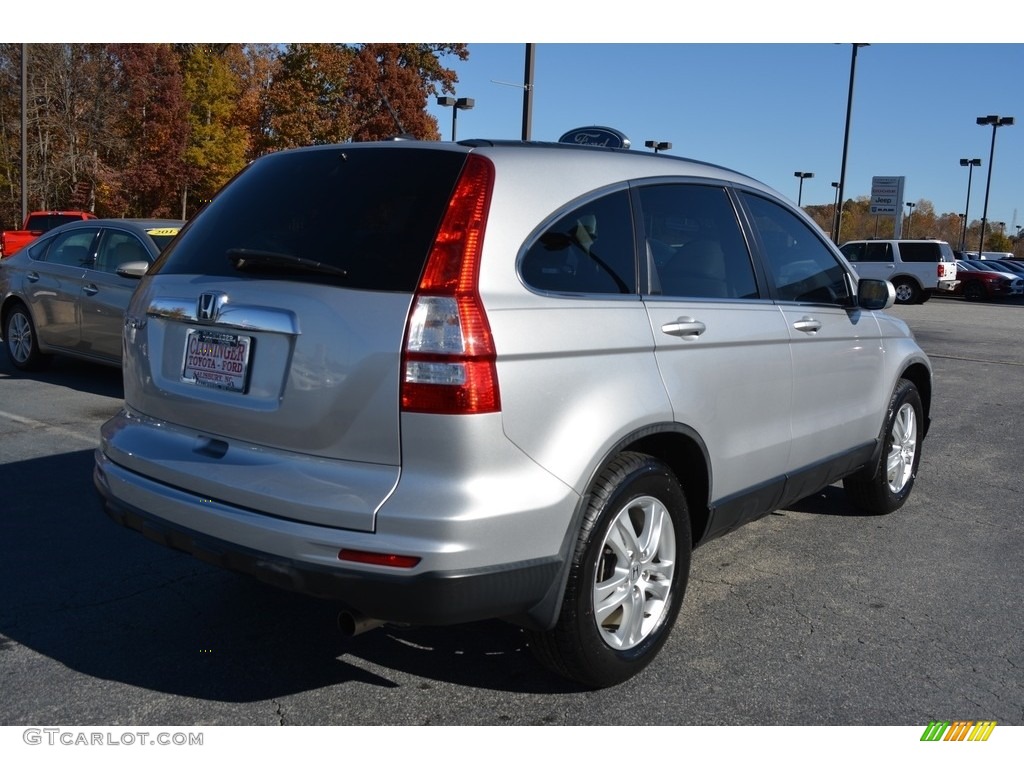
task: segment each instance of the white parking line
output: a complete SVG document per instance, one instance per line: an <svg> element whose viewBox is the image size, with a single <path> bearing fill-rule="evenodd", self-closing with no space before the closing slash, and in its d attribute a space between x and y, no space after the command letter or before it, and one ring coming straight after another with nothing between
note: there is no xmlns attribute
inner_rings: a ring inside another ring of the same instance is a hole
<svg viewBox="0 0 1024 768"><path fill-rule="evenodd" d="M99 439L98 434L94 435L89 435L59 426L45 423L19 415L6 412L0 410L0 418L35 429L40 429L49 432L65 436L94 446L99 444Z"/></svg>

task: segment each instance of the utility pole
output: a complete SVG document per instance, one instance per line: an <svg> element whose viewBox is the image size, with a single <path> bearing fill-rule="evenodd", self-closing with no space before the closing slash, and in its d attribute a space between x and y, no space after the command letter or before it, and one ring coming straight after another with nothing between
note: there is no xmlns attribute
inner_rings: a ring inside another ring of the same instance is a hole
<svg viewBox="0 0 1024 768"><path fill-rule="evenodd" d="M529 141L531 136L533 94L534 60L534 44L527 42L525 53L524 91L523 106L522 133L522 141Z"/></svg>
<svg viewBox="0 0 1024 768"><path fill-rule="evenodd" d="M21 216L23 221L28 217L28 189L27 166L27 44L22 42L21 49Z"/></svg>

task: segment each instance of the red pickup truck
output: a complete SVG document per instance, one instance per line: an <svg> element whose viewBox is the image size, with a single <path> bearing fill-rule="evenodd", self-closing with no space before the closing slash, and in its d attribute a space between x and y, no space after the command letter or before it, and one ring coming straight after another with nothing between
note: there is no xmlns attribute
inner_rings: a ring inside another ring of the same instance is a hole
<svg viewBox="0 0 1024 768"><path fill-rule="evenodd" d="M28 214L23 225L20 230L12 230L0 232L0 258L10 256L44 233L60 225L74 221L97 218L94 214L81 211L39 211Z"/></svg>

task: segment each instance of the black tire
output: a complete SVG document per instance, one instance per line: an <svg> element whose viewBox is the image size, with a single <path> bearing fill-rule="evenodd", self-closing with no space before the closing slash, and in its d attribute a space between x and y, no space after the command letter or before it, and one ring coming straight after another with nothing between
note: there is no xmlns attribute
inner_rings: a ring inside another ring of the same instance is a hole
<svg viewBox="0 0 1024 768"><path fill-rule="evenodd" d="M901 304L915 304L920 302L921 289L915 281L907 278L902 278L893 281L896 297L896 303Z"/></svg>
<svg viewBox="0 0 1024 768"><path fill-rule="evenodd" d="M50 363L51 357L42 353L39 349L34 324L26 307L21 304L17 304L8 312L4 334L5 345L12 364L20 370L29 371L40 370Z"/></svg>
<svg viewBox="0 0 1024 768"><path fill-rule="evenodd" d="M591 688L603 688L623 682L644 669L662 648L678 615L686 588L691 556L691 534L686 500L676 477L662 462L641 453L622 453L601 474L595 482L576 545L560 615L556 626L547 632L531 632L531 648L538 660L554 672Z"/></svg>
<svg viewBox="0 0 1024 768"><path fill-rule="evenodd" d="M922 402L916 386L906 379L900 379L891 398L882 438L882 450L877 464L844 479L844 489L853 503L861 510L870 514L889 514L900 508L909 496L913 487L920 461L924 427Z"/></svg>
<svg viewBox="0 0 1024 768"><path fill-rule="evenodd" d="M986 298L986 293L984 288L979 283L971 282L964 286L963 293L966 300L981 300Z"/></svg>

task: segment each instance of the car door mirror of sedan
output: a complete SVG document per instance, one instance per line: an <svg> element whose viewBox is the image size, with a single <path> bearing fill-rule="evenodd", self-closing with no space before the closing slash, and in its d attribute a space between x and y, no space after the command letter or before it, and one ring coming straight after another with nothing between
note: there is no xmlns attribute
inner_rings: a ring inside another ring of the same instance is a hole
<svg viewBox="0 0 1024 768"><path fill-rule="evenodd" d="M869 310L884 310L892 307L895 302L895 289L890 281L870 279L865 279L858 280L857 295L857 303L859 307Z"/></svg>
<svg viewBox="0 0 1024 768"><path fill-rule="evenodd" d="M116 273L122 277L135 278L140 278L146 274L150 265L149 262L140 260L123 263L116 268Z"/></svg>

